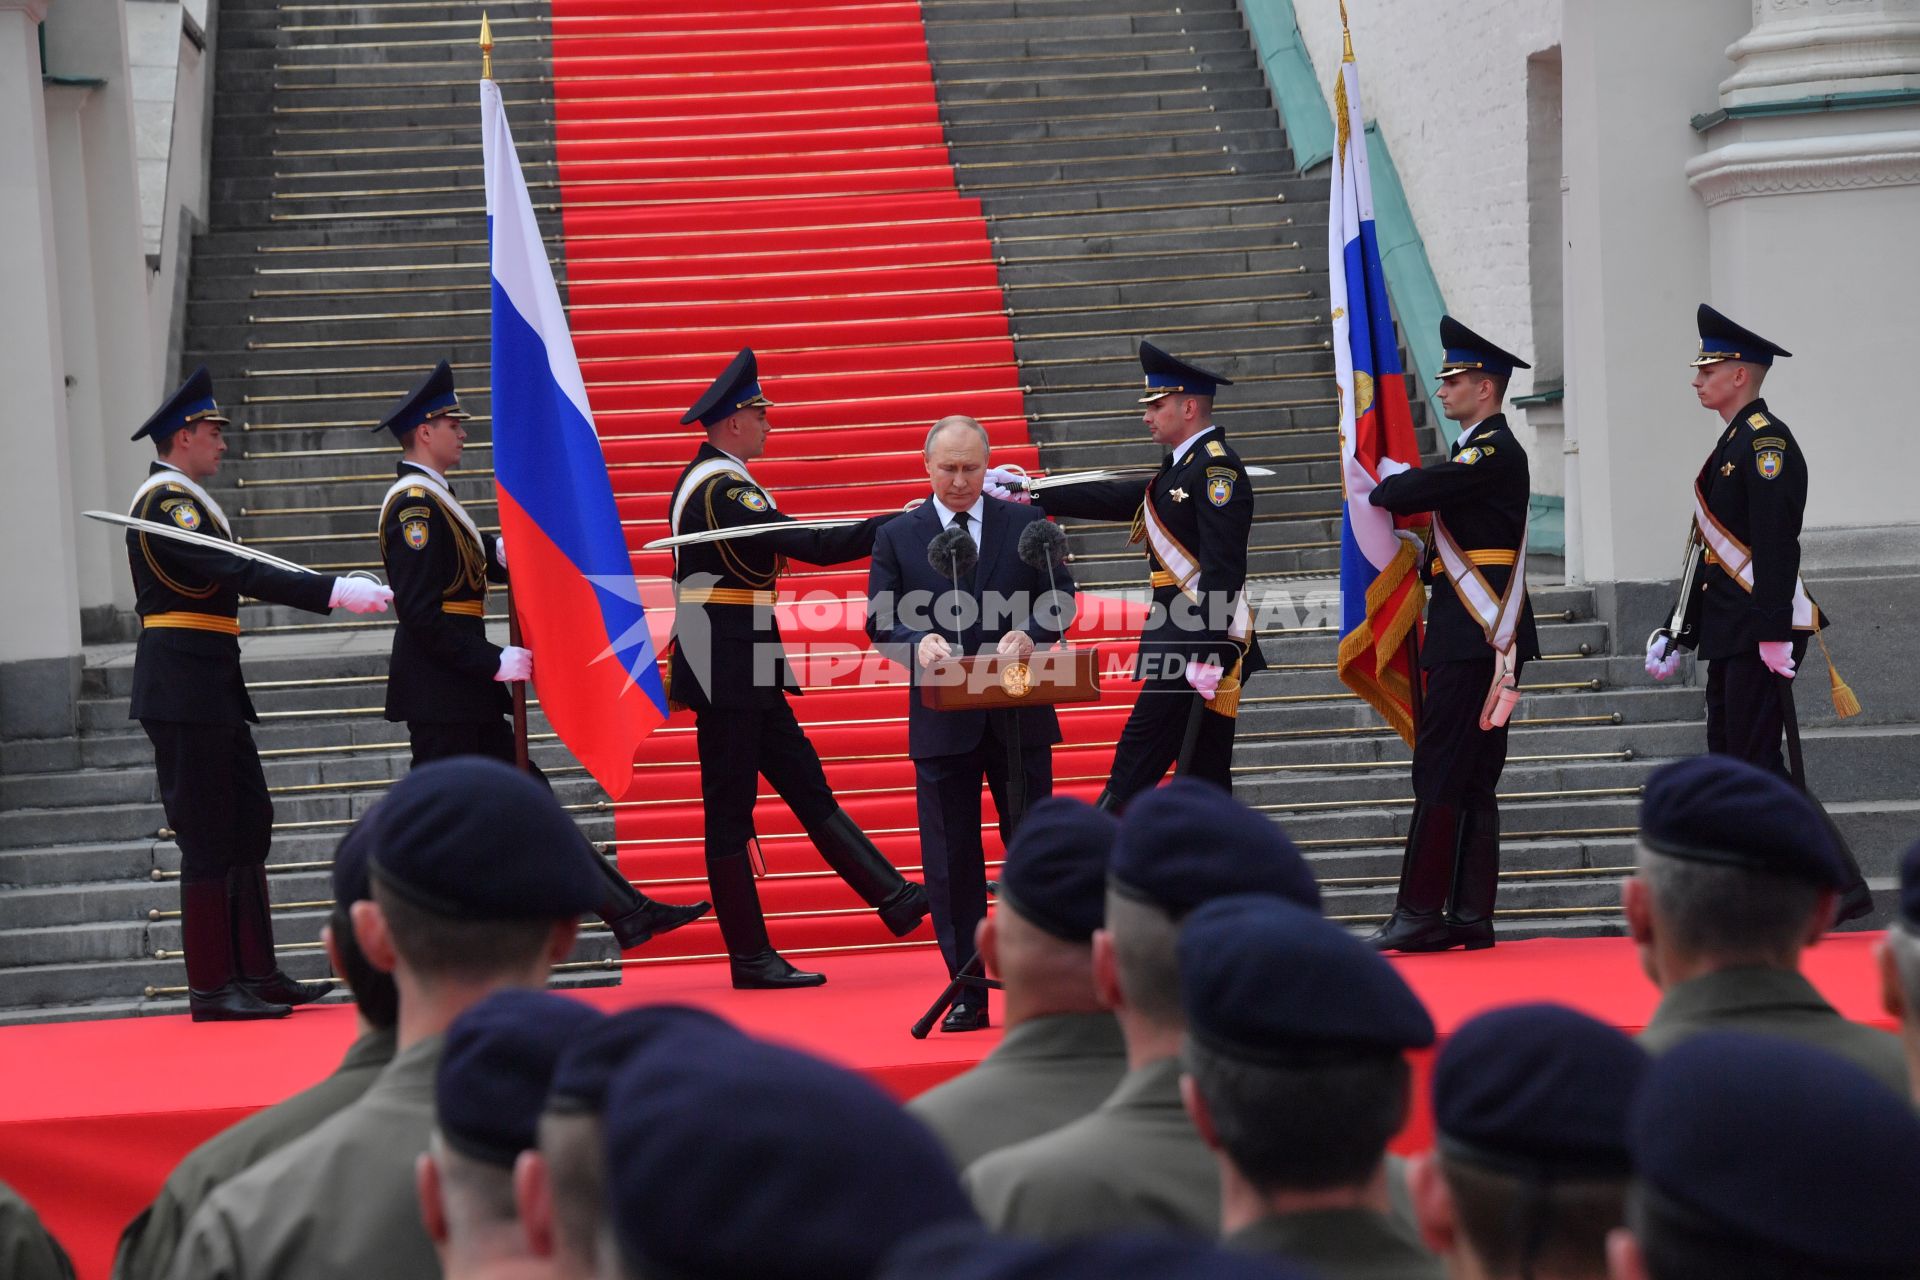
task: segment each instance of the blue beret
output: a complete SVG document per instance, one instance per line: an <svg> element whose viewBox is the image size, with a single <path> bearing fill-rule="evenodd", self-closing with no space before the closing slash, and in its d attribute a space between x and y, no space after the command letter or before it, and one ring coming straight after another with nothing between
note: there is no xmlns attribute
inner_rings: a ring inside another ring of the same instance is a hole
<svg viewBox="0 0 1920 1280"><path fill-rule="evenodd" d="M1810 799L1784 778L1729 756L1711 753L1666 764L1648 777L1640 808L1640 840L1654 852L1671 857L1771 873L1838 890L1848 879L1826 820Z"/></svg>
<svg viewBox="0 0 1920 1280"><path fill-rule="evenodd" d="M1177 942L1181 995L1190 1034L1201 1044L1228 1057L1251 1062L1296 1060L1301 1050L1393 1052L1432 1045L1436 1033L1426 1010L1389 961L1346 929L1298 903L1266 894L1244 894L1215 899L1197 908L1184 923Z"/></svg>
<svg viewBox="0 0 1920 1280"><path fill-rule="evenodd" d="M1449 1159L1529 1178L1625 1177L1632 1171L1627 1136L1631 1104L1650 1064L1647 1054L1623 1032L1565 1006L1541 1003L1507 1007L1479 1015L1457 1028L1437 1054L1432 1081L1433 1112L1440 1151Z"/></svg>
<svg viewBox="0 0 1920 1280"><path fill-rule="evenodd" d="M594 911L605 895L605 881L594 863L594 851L550 792L526 773L489 758L465 755L415 767L380 801L380 837L371 856L374 879L426 911L445 916L490 919L567 919Z"/></svg>
<svg viewBox="0 0 1920 1280"><path fill-rule="evenodd" d="M672 1037L678 1042L698 1033L738 1034L729 1022L712 1013L691 1006L664 1004L626 1010L604 1019L564 1048L553 1074L547 1105L551 1111L599 1114L604 1110L606 1097L615 1073L633 1052L659 1039Z"/></svg>
<svg viewBox="0 0 1920 1280"><path fill-rule="evenodd" d="M219 409L214 397L210 375L203 365L192 373L130 438L135 441L148 436L158 442L163 441L178 431L198 421L211 421L225 424L230 421Z"/></svg>
<svg viewBox="0 0 1920 1280"><path fill-rule="evenodd" d="M331 871L331 880L334 903L343 908L370 898L369 865L373 850L378 840L378 819L382 806L377 804L360 816L347 831L335 851Z"/></svg>
<svg viewBox="0 0 1920 1280"><path fill-rule="evenodd" d="M1807 1275L1914 1275L1920 1261L1920 1125L1912 1105L1852 1063L1812 1046L1773 1037L1714 1031L1687 1039L1655 1059L1633 1108L1630 1136L1638 1177L1652 1214L1690 1229L1688 1234L1759 1252L1788 1264L1800 1261Z"/></svg>
<svg viewBox="0 0 1920 1280"><path fill-rule="evenodd" d="M388 429L397 438L433 418L443 416L465 419L471 416L461 408L456 394L450 364L443 358L373 430Z"/></svg>
<svg viewBox="0 0 1920 1280"><path fill-rule="evenodd" d="M510 1169L520 1153L536 1145L538 1124L556 1063L564 1047L603 1019L601 1014L577 1000L541 991L509 989L495 992L462 1012L449 1026L436 1072L435 1103L437 1126L448 1145L468 1158Z"/></svg>
<svg viewBox="0 0 1920 1280"><path fill-rule="evenodd" d="M869 1276L888 1252L913 1232L947 1222L978 1221L939 1140L864 1077L803 1053L743 1036L704 1040L692 1051L671 1039L659 1039L632 1054L615 1075L604 1116L610 1216L629 1267L640 1274L698 1276L705 1280L778 1280Z"/></svg>
<svg viewBox="0 0 1920 1280"><path fill-rule="evenodd" d="M1731 320L1704 302L1698 306L1696 318L1700 342L1698 356L1690 363L1696 367L1730 360L1770 367L1776 357L1791 357L1790 352Z"/></svg>
<svg viewBox="0 0 1920 1280"><path fill-rule="evenodd" d="M1218 387L1233 385L1231 380L1175 357L1144 339L1139 346L1139 359L1143 369L1146 394L1140 399L1139 403L1150 403L1175 392L1212 398Z"/></svg>
<svg viewBox="0 0 1920 1280"><path fill-rule="evenodd" d="M681 419L682 425L697 422L706 427L713 427L744 407L773 404L763 394L758 380L756 357L751 349L743 349Z"/></svg>
<svg viewBox="0 0 1920 1280"><path fill-rule="evenodd" d="M1268 1254L1230 1251L1213 1242L1181 1234L1107 1234L1055 1243L993 1235L978 1229L947 1227L921 1233L895 1251L873 1280L1113 1280L1114 1276L1135 1280L1301 1280L1306 1274Z"/></svg>
<svg viewBox="0 0 1920 1280"><path fill-rule="evenodd" d="M1450 316L1443 316L1440 322L1440 339L1444 352L1443 364L1436 372L1436 377L1443 378L1455 373L1475 371L1506 378L1516 369L1531 369L1530 364L1488 341Z"/></svg>
<svg viewBox="0 0 1920 1280"><path fill-rule="evenodd" d="M1272 893L1318 910L1321 899L1317 882L1301 855L1278 825L1216 785L1193 778L1178 778L1133 800L1124 813L1111 855L1110 882L1121 894L1157 906L1177 918L1212 898L1239 893Z"/></svg>
<svg viewBox="0 0 1920 1280"><path fill-rule="evenodd" d="M1905 853L1900 864L1898 913L1901 920L1909 930L1920 932L1920 842L1916 842Z"/></svg>
<svg viewBox="0 0 1920 1280"><path fill-rule="evenodd" d="M1111 815L1073 797L1055 796L1038 801L1026 812L1007 848L1000 881L1000 901L1033 925L1066 942L1087 943L1103 921L1108 862L1119 824Z"/></svg>

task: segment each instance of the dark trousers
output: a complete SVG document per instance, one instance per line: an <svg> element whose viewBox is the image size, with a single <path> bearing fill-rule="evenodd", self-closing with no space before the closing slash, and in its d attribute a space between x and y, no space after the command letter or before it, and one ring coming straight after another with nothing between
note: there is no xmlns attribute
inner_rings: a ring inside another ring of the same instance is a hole
<svg viewBox="0 0 1920 1280"><path fill-rule="evenodd" d="M916 796L924 875L936 935L951 977L974 955L976 929L986 913L986 883L982 828L981 784L983 776L992 795L1003 843L1012 837L1008 796L1010 770L1005 735L1018 729L994 715L979 744L970 752L915 759ZM1052 793L1051 746L1031 744L1021 751L1027 806Z"/></svg>
<svg viewBox="0 0 1920 1280"><path fill-rule="evenodd" d="M500 717L485 721L450 723L407 721L412 766L464 755L476 755L495 759L510 765L516 763L516 746L511 722ZM529 759L528 770L536 779L546 784L544 773Z"/></svg>
<svg viewBox="0 0 1920 1280"><path fill-rule="evenodd" d="M1499 823L1496 793L1507 755L1508 729L1481 730L1478 719L1494 674L1492 653L1480 660L1440 663L1428 669L1412 761L1412 784L1415 801L1395 908L1403 914L1434 914L1443 911L1461 921L1477 922L1491 917L1498 881Z"/></svg>
<svg viewBox="0 0 1920 1280"><path fill-rule="evenodd" d="M248 724L209 725L155 720L140 721L154 748L158 785L167 819L182 853L182 880L192 882L223 877L232 869L265 864L270 846L273 810L258 753Z"/></svg>
<svg viewBox="0 0 1920 1280"><path fill-rule="evenodd" d="M1730 755L1786 778L1790 775L1782 753L1783 717L1781 679L1759 659L1757 651L1709 661L1706 697L1708 751ZM1804 658L1805 641L1795 643L1796 659Z"/></svg>
<svg viewBox="0 0 1920 1280"><path fill-rule="evenodd" d="M1185 681L1146 681L1117 742L1106 791L1114 808L1121 808L1135 795L1156 786L1178 759L1190 716L1200 697ZM1202 710L1200 727L1188 774L1231 790L1231 765L1236 719Z"/></svg>

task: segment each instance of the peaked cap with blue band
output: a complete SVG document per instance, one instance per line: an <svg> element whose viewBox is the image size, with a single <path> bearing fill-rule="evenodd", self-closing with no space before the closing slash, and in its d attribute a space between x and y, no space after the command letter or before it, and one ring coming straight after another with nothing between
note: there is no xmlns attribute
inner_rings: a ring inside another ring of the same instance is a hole
<svg viewBox="0 0 1920 1280"><path fill-rule="evenodd" d="M1696 367L1727 361L1734 361L1770 367L1776 357L1790 357L1792 353L1731 320L1710 306L1703 303L1697 308L1697 325L1700 342L1699 353L1690 365Z"/></svg>
<svg viewBox="0 0 1920 1280"><path fill-rule="evenodd" d="M1087 943L1103 922L1108 864L1118 829L1116 818L1076 798L1056 795L1037 802L1024 816L1007 848L1001 874L1000 903L1043 931L1066 942Z"/></svg>
<svg viewBox="0 0 1920 1280"><path fill-rule="evenodd" d="M698 422L705 428L715 426L743 408L755 406L768 406L774 403L765 397L758 381L756 357L751 349L742 349L726 369L709 387L680 420L683 425Z"/></svg>
<svg viewBox="0 0 1920 1280"><path fill-rule="evenodd" d="M1171 394L1179 393L1212 398L1218 387L1234 385L1230 379L1199 368L1143 340L1139 346L1139 358L1144 372L1146 393L1138 403L1151 403Z"/></svg>
<svg viewBox="0 0 1920 1280"><path fill-rule="evenodd" d="M210 375L204 365L195 370L129 439L136 441L147 436L160 443L178 431L196 422L211 421L226 424L231 421L220 410L214 398Z"/></svg>
<svg viewBox="0 0 1920 1280"><path fill-rule="evenodd" d="M1437 379L1463 372L1478 372L1497 377L1508 377L1516 369L1531 369L1530 364L1488 341L1450 316L1444 314L1440 322L1440 340L1446 351L1442 365L1435 375Z"/></svg>
<svg viewBox="0 0 1920 1280"><path fill-rule="evenodd" d="M631 1009L612 1015L565 1046L554 1071L546 1105L548 1111L562 1114L597 1115L604 1111L607 1094L619 1069L634 1053L657 1042L685 1043L700 1034L725 1036L740 1034L727 1020L705 1010L686 1005L662 1004Z"/></svg>
<svg viewBox="0 0 1920 1280"><path fill-rule="evenodd" d="M1167 784L1134 798L1123 815L1109 865L1109 885L1125 897L1151 905L1178 920L1212 898L1241 893L1272 893L1318 911L1321 901L1317 880L1281 827L1212 782L1178 776Z"/></svg>
<svg viewBox="0 0 1920 1280"><path fill-rule="evenodd" d="M412 389L398 406L372 430L390 430L397 439L434 418L443 416L462 419L472 417L459 406L450 364L444 358Z"/></svg>
<svg viewBox="0 0 1920 1280"><path fill-rule="evenodd" d="M1200 1044L1232 1060L1255 1063L1295 1061L1302 1051L1384 1055L1432 1045L1436 1031L1426 1009L1389 960L1349 931L1301 904L1269 894L1240 894L1212 900L1196 909L1183 924L1177 941L1181 996L1190 1034Z"/></svg>
<svg viewBox="0 0 1920 1280"><path fill-rule="evenodd" d="M606 1020L597 1010L577 1000L543 991L506 989L491 994L457 1016L449 1026L436 1070L436 1127L449 1146L467 1158L510 1171L521 1152L536 1146L538 1126L557 1062L566 1046Z"/></svg>

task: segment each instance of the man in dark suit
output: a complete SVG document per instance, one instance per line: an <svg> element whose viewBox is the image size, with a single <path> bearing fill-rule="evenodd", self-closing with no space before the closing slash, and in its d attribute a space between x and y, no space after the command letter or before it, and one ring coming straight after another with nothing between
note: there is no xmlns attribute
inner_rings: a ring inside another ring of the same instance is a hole
<svg viewBox="0 0 1920 1280"><path fill-rule="evenodd" d="M295 982L277 967L265 869L272 831L273 806L249 724L257 719L240 670L239 600L244 595L321 614L340 606L355 612L386 611L394 593L376 582L293 571L143 530L129 530L126 543L142 629L136 652L129 718L139 721L152 743L162 804L181 851L181 933L193 1020L238 1020L286 1016L293 1005L326 995L326 985ZM129 506L131 516L225 542L234 541L229 521L217 501L201 486L217 474L223 454L225 418L214 399L208 372L200 367L132 437L152 439L158 455Z"/></svg>
<svg viewBox="0 0 1920 1280"><path fill-rule="evenodd" d="M868 585L868 630L878 647L908 667L916 687L951 657L991 653L1022 662L1038 644L1054 644L1070 620L1073 583L1063 565L1051 571L1029 564L1018 554L1022 531L1047 517L1035 509L987 498L981 489L990 447L986 432L975 419L958 415L941 419L927 435L924 456L933 490L931 499L884 527L875 541ZM937 936L952 976L974 955L976 929L987 908L981 831L981 780L991 788L1003 838L1010 838L1021 807L1010 804L1013 759L1019 757L1025 805L1051 794L1051 748L1061 737L1056 713L1047 705L1004 711L939 711L925 706L916 688L909 693L908 751L915 764L922 858ZM932 567L927 545L953 528L972 541L978 564L957 580ZM970 992L955 1002L942 1027L949 1032L988 1026L985 992Z"/></svg>
<svg viewBox="0 0 1920 1280"><path fill-rule="evenodd" d="M764 776L793 812L828 865L868 904L896 938L912 932L928 912L925 890L904 878L836 800L815 749L792 711L788 696L801 691L788 666L776 611L777 583L790 558L824 566L858 559L870 553L877 530L900 513L877 515L847 527L808 528L781 512L773 495L754 480L747 464L763 454L770 427L753 352L743 349L682 418L683 424L700 423L706 438L673 487L669 519L674 535L752 527L764 531L753 536L685 545L675 550L675 634L669 668L670 706L694 710L705 821L705 854L709 882L735 988L756 989L821 985L825 975L799 970L774 951L762 915L750 852L759 777Z"/></svg>
<svg viewBox="0 0 1920 1280"><path fill-rule="evenodd" d="M1138 349L1145 382L1143 419L1153 442L1169 450L1156 474L1148 478L1095 481L1050 488L1043 502L1050 514L1132 523L1132 542L1143 544L1153 602L1139 642L1134 674L1144 685L1116 746L1109 779L1096 804L1117 811L1139 792L1155 787L1178 759L1193 716L1199 718L1187 772L1231 790L1231 760L1240 690L1246 679L1267 666L1253 630L1246 582L1254 494L1244 466L1212 418L1215 391L1232 383L1143 341ZM1016 473L994 470L988 477L988 494L1026 502Z"/></svg>
<svg viewBox="0 0 1920 1280"><path fill-rule="evenodd" d="M1447 358L1438 374L1442 411L1462 427L1447 461L1416 469L1386 458L1369 501L1400 516L1432 512L1435 528L1420 568L1431 592L1421 660L1425 681L1412 764L1414 806L1393 915L1369 940L1380 949L1419 951L1491 947L1499 860L1499 825L1496 789L1507 756L1507 724L1482 727L1483 707L1502 670L1517 682L1521 666L1540 655L1531 606L1525 595L1524 550L1530 494L1528 461L1500 411L1511 373L1531 366L1446 316L1439 327Z"/></svg>
<svg viewBox="0 0 1920 1280"><path fill-rule="evenodd" d="M459 404L449 364L443 359L375 429L391 431L404 453L383 503L377 528L383 564L394 593L397 625L390 661L385 710L387 720L407 723L412 766L460 755L480 755L514 765L517 759L508 683L531 679L532 651L516 645L496 646L487 636L485 616L489 584L509 581L503 537L484 534L454 495L448 477L462 459L468 414ZM706 914L707 903L679 905L658 902L639 892L611 863L596 859L609 885L599 912L624 952ZM528 771L545 786L544 773L529 759Z"/></svg>

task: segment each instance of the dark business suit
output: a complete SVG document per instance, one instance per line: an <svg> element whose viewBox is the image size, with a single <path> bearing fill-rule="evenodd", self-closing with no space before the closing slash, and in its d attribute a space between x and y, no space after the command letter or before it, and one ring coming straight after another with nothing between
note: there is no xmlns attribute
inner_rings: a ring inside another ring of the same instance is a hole
<svg viewBox="0 0 1920 1280"><path fill-rule="evenodd" d="M1007 712L936 711L924 705L916 688L909 693L908 752L914 761L923 864L936 932L951 974L974 954L974 932L986 909L980 787L983 775L993 795L1003 838L1009 838L1009 737L1019 735L1027 804L1051 793L1051 746L1062 738L1054 709L1044 705ZM990 498L981 503L978 565L959 585L985 608L968 609L972 621L957 633L941 625L945 611L931 605L956 590L954 580L931 566L926 547L943 528L937 499L930 498L912 512L883 527L875 540L870 571L868 630L878 648L907 667L916 686L925 673L917 661L917 645L935 628L962 654L992 653L1009 630L1025 631L1037 646L1055 643L1070 619L1070 605L1052 611L1042 606L1043 596L1057 588L1070 600L1075 586L1064 564L1051 575L1020 560L1017 549L1022 530L1046 517L1041 512Z"/></svg>

